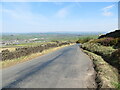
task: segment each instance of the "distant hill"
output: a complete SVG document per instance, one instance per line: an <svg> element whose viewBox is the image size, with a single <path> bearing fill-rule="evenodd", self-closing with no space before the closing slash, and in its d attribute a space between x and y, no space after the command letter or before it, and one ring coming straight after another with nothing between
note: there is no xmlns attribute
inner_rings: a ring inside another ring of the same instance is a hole
<svg viewBox="0 0 120 90"><path fill-rule="evenodd" d="M106 37L111 37L116 38L120 38L120 30L115 30L115 31L102 35L98 38L98 39Z"/></svg>

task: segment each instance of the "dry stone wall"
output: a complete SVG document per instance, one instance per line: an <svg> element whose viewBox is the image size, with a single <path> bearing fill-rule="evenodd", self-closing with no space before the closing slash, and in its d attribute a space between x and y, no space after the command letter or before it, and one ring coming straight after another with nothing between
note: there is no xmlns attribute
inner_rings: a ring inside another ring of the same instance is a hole
<svg viewBox="0 0 120 90"><path fill-rule="evenodd" d="M9 60L22 57L22 56L26 56L31 54L34 53L42 52L44 50L51 48L58 47L64 45L70 44L72 42L60 42L58 43L52 43L44 44L37 46L31 47L33 46L29 47L26 47L18 48L17 47L15 51L11 52L7 49L8 50L3 50L0 54L2 57L3 62L5 60Z"/></svg>

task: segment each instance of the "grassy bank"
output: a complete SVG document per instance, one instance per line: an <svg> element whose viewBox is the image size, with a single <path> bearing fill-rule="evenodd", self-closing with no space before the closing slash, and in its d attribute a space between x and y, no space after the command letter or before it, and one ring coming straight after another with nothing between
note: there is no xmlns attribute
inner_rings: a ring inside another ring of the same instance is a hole
<svg viewBox="0 0 120 90"><path fill-rule="evenodd" d="M102 88L115 88L120 89L120 37L118 36L116 36L116 31L111 33L109 33L105 35L103 35L104 37L101 36L95 39L96 38L91 39L93 38L80 39L80 43L82 43L81 47L85 53L87 53L93 61L95 66L95 69L97 73L97 77L96 82L98 83L98 87L99 89ZM120 32L117 33L119 35L118 33ZM115 33L115 36L114 34Z"/></svg>
<svg viewBox="0 0 120 90"><path fill-rule="evenodd" d="M95 69L97 73L96 83L97 82L99 90L101 88L115 88L120 89L120 87L118 81L118 74L117 69L108 64L102 57L98 55L93 53L86 50L82 50L89 56L90 56L91 60L92 59L95 66Z"/></svg>
<svg viewBox="0 0 120 90"><path fill-rule="evenodd" d="M108 46L104 46L98 43L94 43L89 42L82 44L81 47L82 48L84 49L84 52L88 54L93 61L96 67L95 68L98 75L96 76L100 79L97 80L99 83L98 82L99 88L116 88L120 89L120 85L119 83L120 77L119 79L120 75L119 72L120 58L119 60L120 55L118 54L120 54L118 49L114 49L113 47Z"/></svg>
<svg viewBox="0 0 120 90"><path fill-rule="evenodd" d="M114 47L100 45L99 43L92 43L89 42L82 44L81 47L82 48L85 50L87 50L91 52L101 56L103 59L104 57L104 60L108 62L110 64L118 69L120 64L120 53L119 52L120 50L116 49L112 48Z"/></svg>
<svg viewBox="0 0 120 90"><path fill-rule="evenodd" d="M98 43L92 43L86 42L88 43L85 43L81 46L82 48L97 54L102 56L106 56L105 57L107 56L108 57L116 50L111 47L109 47L103 46Z"/></svg>

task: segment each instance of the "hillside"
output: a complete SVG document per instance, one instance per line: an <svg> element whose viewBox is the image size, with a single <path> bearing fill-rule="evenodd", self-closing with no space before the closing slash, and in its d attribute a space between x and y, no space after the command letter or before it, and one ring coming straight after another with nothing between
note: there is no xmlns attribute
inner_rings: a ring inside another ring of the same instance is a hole
<svg viewBox="0 0 120 90"><path fill-rule="evenodd" d="M82 40L82 43L81 41L81 39L77 40L80 41L78 42L83 44L81 44L80 48L81 47L86 54L90 56L91 60L92 59L95 66L95 69L97 73L97 78L99 79L96 79L97 85L98 83L98 88L115 88L120 89L120 30L115 30L115 31L99 36L98 39L93 39L89 38L89 40L87 37L87 40L85 39Z"/></svg>
<svg viewBox="0 0 120 90"><path fill-rule="evenodd" d="M120 36L120 30L115 30L115 31L108 33L104 35L102 35L98 38L100 39L101 38L108 37L119 38Z"/></svg>

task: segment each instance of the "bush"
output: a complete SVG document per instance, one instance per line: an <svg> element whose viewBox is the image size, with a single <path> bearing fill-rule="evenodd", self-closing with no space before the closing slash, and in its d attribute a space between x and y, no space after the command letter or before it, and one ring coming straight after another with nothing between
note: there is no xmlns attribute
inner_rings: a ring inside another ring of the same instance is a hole
<svg viewBox="0 0 120 90"><path fill-rule="evenodd" d="M115 45L119 42L119 38L100 38L102 39L97 39L90 42L95 43L100 43L102 45L107 46L111 46Z"/></svg>
<svg viewBox="0 0 120 90"><path fill-rule="evenodd" d="M101 45L108 46L114 46L114 48L120 48L120 38L112 38L108 37L110 38L104 38L92 40L89 42L94 43L100 43Z"/></svg>
<svg viewBox="0 0 120 90"><path fill-rule="evenodd" d="M94 39L90 37L87 37L83 38L79 38L79 40L75 42L78 43L85 43L91 40L92 39Z"/></svg>
<svg viewBox="0 0 120 90"><path fill-rule="evenodd" d="M15 58L13 57L13 53L11 52L7 49L5 50L4 50L1 52L2 60L11 59Z"/></svg>
<svg viewBox="0 0 120 90"><path fill-rule="evenodd" d="M99 43L102 45L107 46L111 46L116 44L117 42L117 40L113 38L104 38L104 39L98 42Z"/></svg>
<svg viewBox="0 0 120 90"><path fill-rule="evenodd" d="M120 71L120 49L116 50L116 51L112 53L110 58L111 60L111 64L112 64L116 65L119 69Z"/></svg>
<svg viewBox="0 0 120 90"><path fill-rule="evenodd" d="M120 38L118 38L118 42L117 42L115 46L114 44L114 48L120 48Z"/></svg>

